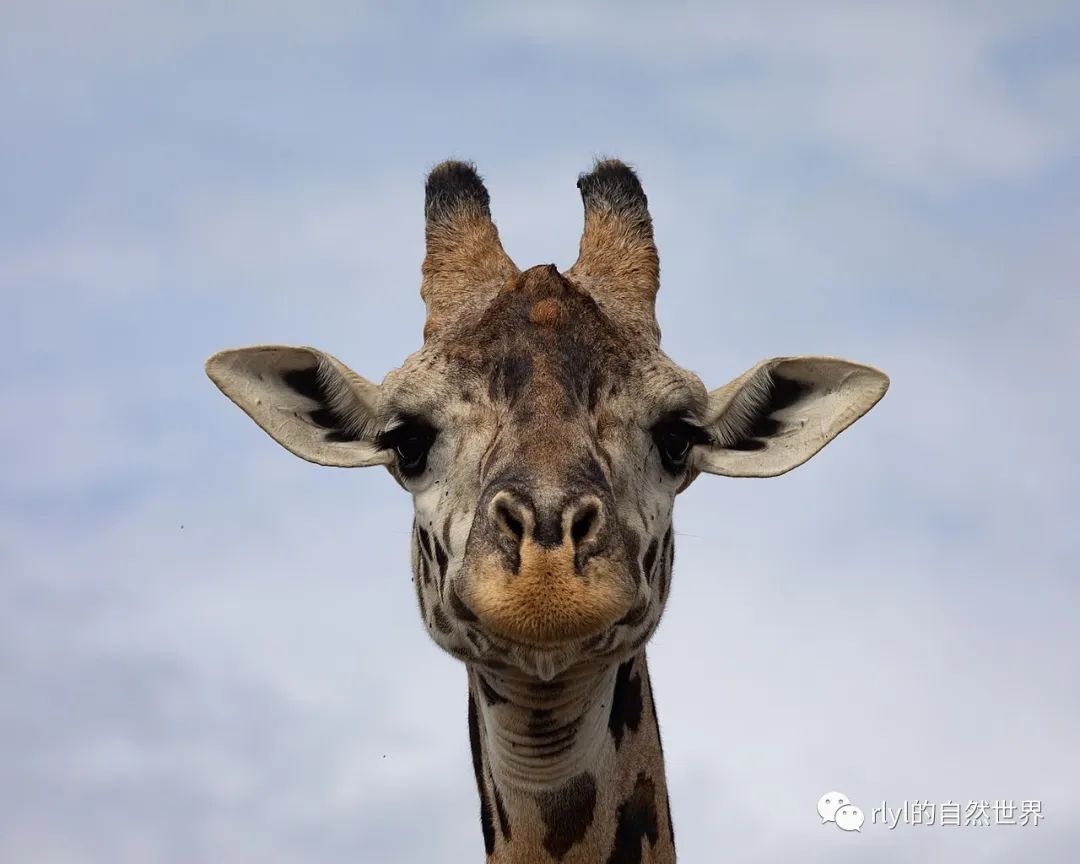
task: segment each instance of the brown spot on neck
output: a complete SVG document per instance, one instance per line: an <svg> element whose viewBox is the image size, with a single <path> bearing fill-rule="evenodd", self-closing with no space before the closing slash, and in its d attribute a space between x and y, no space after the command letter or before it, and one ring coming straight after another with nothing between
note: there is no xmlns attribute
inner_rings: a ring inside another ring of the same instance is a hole
<svg viewBox="0 0 1080 864"><path fill-rule="evenodd" d="M634 787L629 797L617 808L617 825L613 848L606 864L642 864L643 841L647 841L650 850L655 846L659 838L658 816L656 802L656 787L654 781L643 771L637 775Z"/></svg>
<svg viewBox="0 0 1080 864"><path fill-rule="evenodd" d="M597 797L597 789L594 777L586 772L575 777L558 790L541 796L538 803L546 829L544 840L544 847L556 861L561 861L574 846L583 840L593 820Z"/></svg>

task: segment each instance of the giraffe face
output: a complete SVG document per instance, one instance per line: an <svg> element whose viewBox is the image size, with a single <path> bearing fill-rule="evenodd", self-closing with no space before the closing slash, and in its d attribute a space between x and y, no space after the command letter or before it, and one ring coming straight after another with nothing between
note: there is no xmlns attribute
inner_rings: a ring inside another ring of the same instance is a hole
<svg viewBox="0 0 1080 864"><path fill-rule="evenodd" d="M513 665L544 675L591 657L617 658L639 648L656 627L668 594L673 547L671 516L674 496L690 476L689 451L706 436L699 419L708 395L698 378L675 365L651 342L624 331L590 295L552 267L537 267L512 277L481 312L432 339L383 382L379 414L388 419L384 444L395 452L389 469L414 498L413 567L421 614L434 640L453 654L476 664Z"/></svg>
<svg viewBox="0 0 1080 864"><path fill-rule="evenodd" d="M385 465L414 498L413 567L420 612L431 635L448 652L480 666L514 666L547 679L579 661L600 658L614 662L640 648L656 627L669 591L673 550L671 515L674 496L701 472L730 476L770 477L799 466L872 407L886 391L889 379L874 368L832 358L776 358L760 362L729 384L707 393L697 377L673 364L660 349L654 310L659 266L646 199L636 175L624 164L608 159L578 179L586 214L578 260L564 275L551 265L520 272L499 244L485 187L472 167L458 162L443 163L429 174L425 195L426 245L421 293L427 305L424 346L378 386L357 375L332 356L309 348L262 346L220 352L209 359L206 371L226 395L290 452L319 464L347 467Z"/></svg>

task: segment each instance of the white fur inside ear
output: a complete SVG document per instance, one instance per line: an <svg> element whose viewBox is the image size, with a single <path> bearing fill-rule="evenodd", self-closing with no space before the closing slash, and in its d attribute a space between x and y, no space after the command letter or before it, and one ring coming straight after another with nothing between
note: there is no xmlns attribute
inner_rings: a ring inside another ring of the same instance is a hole
<svg viewBox="0 0 1080 864"><path fill-rule="evenodd" d="M717 446L730 447L745 437L757 419L768 406L773 387L772 375L769 367L764 367L754 373L746 383L738 389L723 408L723 413L710 425L709 432Z"/></svg>
<svg viewBox="0 0 1080 864"><path fill-rule="evenodd" d="M374 440L379 431L376 413L377 405L378 387L362 378L331 355L320 354L316 374L327 403L321 406L329 409L343 424L343 430L358 439Z"/></svg>

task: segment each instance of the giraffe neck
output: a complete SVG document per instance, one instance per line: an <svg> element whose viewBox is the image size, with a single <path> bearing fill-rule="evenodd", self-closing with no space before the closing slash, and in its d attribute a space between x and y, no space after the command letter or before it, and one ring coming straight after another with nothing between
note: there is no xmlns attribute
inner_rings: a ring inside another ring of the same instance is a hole
<svg viewBox="0 0 1080 864"><path fill-rule="evenodd" d="M469 727L474 769L480 796L482 825L488 864L578 864L669 864L676 861L660 737L644 650L622 664L597 664L571 670L547 683L512 671L495 672L469 665Z"/></svg>

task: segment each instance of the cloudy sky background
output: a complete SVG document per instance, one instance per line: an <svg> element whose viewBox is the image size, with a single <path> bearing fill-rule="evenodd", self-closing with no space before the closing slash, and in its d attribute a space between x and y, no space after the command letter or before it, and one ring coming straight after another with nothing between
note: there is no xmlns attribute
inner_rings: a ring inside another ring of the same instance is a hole
<svg viewBox="0 0 1080 864"><path fill-rule="evenodd" d="M1076 381L1080 380L1080 18L1067 3L727 4L466 4L452 11L414 3L53 3L12 2L0 7L0 284L3 289L0 466L0 862L469 862L483 857L465 730L465 671L428 641L417 618L407 564L410 503L385 472L319 469L287 455L216 391L201 370L213 350L260 342L316 344L376 381L420 344L423 174L446 156L474 159L487 180L505 247L520 265L573 262L582 219L574 179L600 153L636 164L652 204L664 275L658 310L667 352L717 387L765 356L821 352L871 362L892 375L892 391L871 414L798 472L769 482L702 477L679 501L675 590L649 656L664 734L680 858L690 862L1072 862L1080 859L1080 716L1077 545ZM816 798L837 788L869 812L883 800L1040 799L1046 818L1039 827L865 827L860 837L817 823Z"/></svg>

